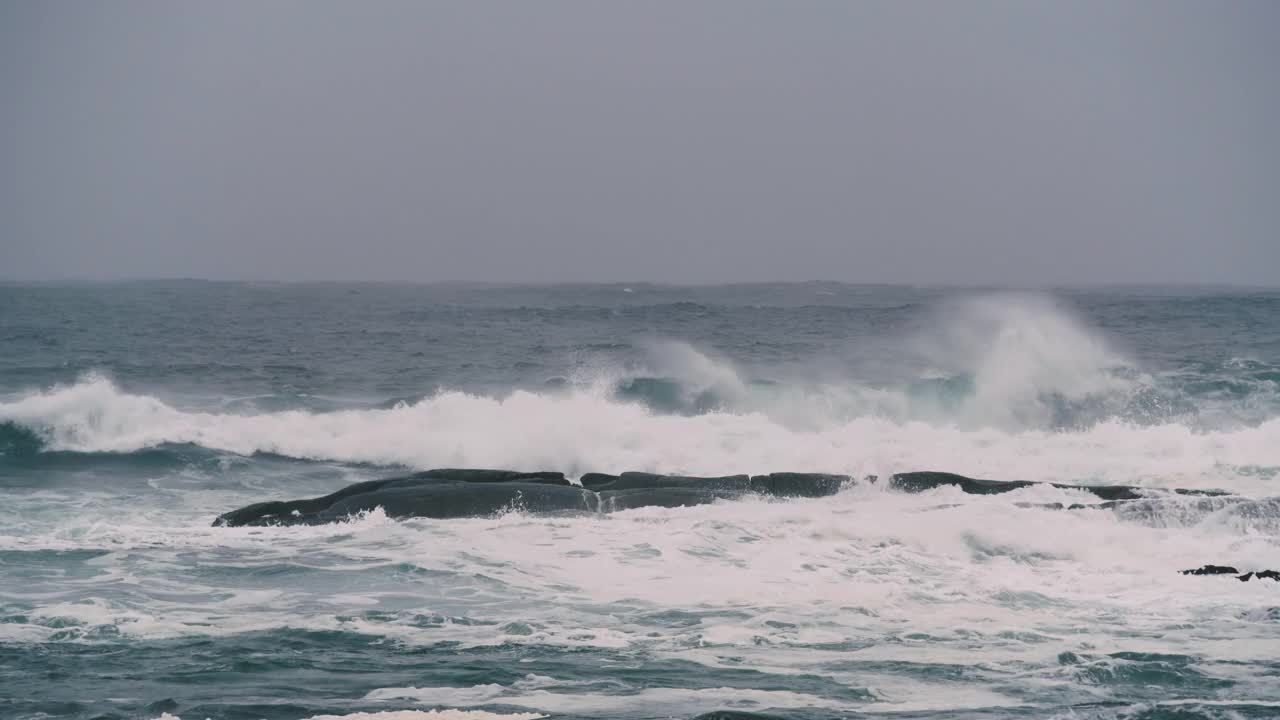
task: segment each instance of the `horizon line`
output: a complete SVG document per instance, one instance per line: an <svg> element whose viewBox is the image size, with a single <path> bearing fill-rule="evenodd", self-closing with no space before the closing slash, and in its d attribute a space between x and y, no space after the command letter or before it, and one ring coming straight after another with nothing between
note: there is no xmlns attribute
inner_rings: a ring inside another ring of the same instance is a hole
<svg viewBox="0 0 1280 720"><path fill-rule="evenodd" d="M833 285L859 287L962 289L998 289L1021 290L1130 288L1209 288L1251 290L1280 290L1280 284L1269 285L1249 282L1168 281L1059 281L1019 284L1005 284L993 282L874 281L823 279L787 280L669 281L634 279L628 280L428 280L384 279L301 279L231 278L184 276L94 277L78 276L50 277L0 277L0 285L116 285L162 283L192 283L260 285L362 285L444 287L541 288L570 286L609 287L708 288L772 285Z"/></svg>

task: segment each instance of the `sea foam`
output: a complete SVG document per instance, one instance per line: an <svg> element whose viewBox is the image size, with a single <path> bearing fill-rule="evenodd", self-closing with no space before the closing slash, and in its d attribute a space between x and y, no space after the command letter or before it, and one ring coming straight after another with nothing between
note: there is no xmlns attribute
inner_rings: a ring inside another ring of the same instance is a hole
<svg viewBox="0 0 1280 720"><path fill-rule="evenodd" d="M488 467L562 471L571 476L589 471L641 470L708 475L778 471L838 472L858 476L927 469L952 471L975 477L1176 487L1215 487L1248 494L1266 491L1266 478L1255 469L1280 466L1280 419L1228 430L1201 431L1176 423L1142 426L1112 419L1078 431L977 429L871 416L831 421L815 428L796 428L760 412L711 412L692 416L666 415L590 392L548 393L516 391L500 398L450 391L392 408L231 414L179 409L154 397L124 391L97 375L71 386L59 387L0 404L0 419L32 432L52 451L125 453L170 444L189 444L237 454L272 453L296 458L412 467Z"/></svg>

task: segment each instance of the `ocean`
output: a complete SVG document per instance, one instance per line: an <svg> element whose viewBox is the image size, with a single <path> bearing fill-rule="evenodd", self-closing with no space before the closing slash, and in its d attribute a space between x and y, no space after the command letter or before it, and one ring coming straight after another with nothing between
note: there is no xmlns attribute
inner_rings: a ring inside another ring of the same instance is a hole
<svg viewBox="0 0 1280 720"><path fill-rule="evenodd" d="M1179 574L1206 564L1280 570L1280 290L1138 287L1029 291L804 283L683 287L637 284L534 286L170 282L0 284L0 718L500 720L690 718L705 713L757 713L777 718L1176 720L1280 717L1280 582ZM433 468L490 468L565 473L641 471L695 475L796 471L846 474L856 479L831 498L749 497L690 507L645 507L603 515L541 514L520 509L461 519L392 519L377 508L328 525L218 528L217 515L253 502L325 495L351 483ZM987 479L1141 487L1142 499L1108 504L1081 490L1039 484L991 496L942 487L911 494L865 479L928 469ZM1221 495L1173 494L1172 489L1224 491Z"/></svg>

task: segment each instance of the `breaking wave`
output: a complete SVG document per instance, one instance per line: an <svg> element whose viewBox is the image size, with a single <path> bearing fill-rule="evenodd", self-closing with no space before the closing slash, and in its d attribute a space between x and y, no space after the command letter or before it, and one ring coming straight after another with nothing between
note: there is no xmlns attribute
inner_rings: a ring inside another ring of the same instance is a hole
<svg viewBox="0 0 1280 720"><path fill-rule="evenodd" d="M903 368L898 381L868 382L842 371L832 357L803 368L771 368L771 378L683 342L653 339L636 343L641 353L624 361L587 359L550 387L486 394L448 390L406 400L287 409L268 403L192 407L124 389L100 373L0 402L0 452L11 459L53 451L76 453L128 453L180 445L243 455L267 453L302 459L424 468L448 466L548 469L564 472L635 470L709 475L784 470L867 475L933 469L989 478L1189 487L1259 488L1280 470L1280 414L1276 407L1276 369L1261 361L1232 358L1219 367L1156 376L1142 371L1127 356L1052 300L1041 296L994 295L945 304L917 327L906 329L881 353L884 365Z"/></svg>
<svg viewBox="0 0 1280 720"><path fill-rule="evenodd" d="M450 391L388 408L231 414L181 409L152 396L125 392L104 377L89 377L74 385L55 388L0 405L0 451L12 456L41 450L83 453L129 453L171 445L190 445L242 455L268 453L303 459L415 467L504 467L558 470L568 474L629 469L710 475L777 470L878 474L923 469L943 469L977 477L1241 489L1240 483L1264 482L1280 468L1280 419L1228 430L1201 431L1178 423L1142 426L1113 419L1073 432L1035 429L1013 431L864 416L798 426L757 411L672 415L591 392L541 393L517 391L501 398Z"/></svg>

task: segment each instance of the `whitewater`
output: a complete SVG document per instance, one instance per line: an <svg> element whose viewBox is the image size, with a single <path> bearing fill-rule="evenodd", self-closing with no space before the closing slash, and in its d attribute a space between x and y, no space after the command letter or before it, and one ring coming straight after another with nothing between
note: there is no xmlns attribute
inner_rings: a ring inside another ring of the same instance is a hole
<svg viewBox="0 0 1280 720"><path fill-rule="evenodd" d="M1207 288L1124 288L1021 291L813 284L706 287L255 284L185 282L0 286L0 640L0 716L19 718L472 718L691 718L707 712L747 712L782 718L1280 718L1280 583L1179 574L1208 563L1280 569L1280 292ZM539 471L719 475L797 471L866 477L932 469L988 479L1140 487L1151 495L1109 508L1084 491L1040 485L997 495L969 495L947 486L912 495L864 481L824 498L749 497L693 507L648 507L599 516L546 516L516 508L486 517L394 520L376 509L326 526L215 528L217 515L252 502L323 495L354 482L444 466ZM1223 491L1223 496L1173 495L1172 489Z"/></svg>

